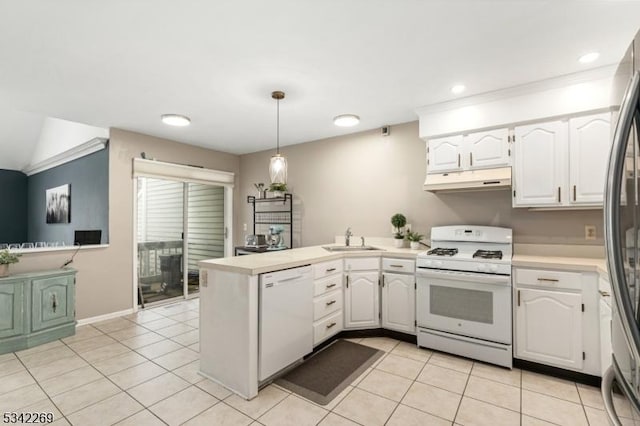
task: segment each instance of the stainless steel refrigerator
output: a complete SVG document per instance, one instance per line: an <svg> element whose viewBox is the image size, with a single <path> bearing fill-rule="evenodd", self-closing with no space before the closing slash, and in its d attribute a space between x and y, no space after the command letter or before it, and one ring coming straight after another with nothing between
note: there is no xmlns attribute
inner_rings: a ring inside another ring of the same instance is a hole
<svg viewBox="0 0 640 426"><path fill-rule="evenodd" d="M604 215L605 243L609 276L613 294L611 331L612 347L612 365L603 376L602 393L609 421L615 425L630 424L640 424L640 263L639 259L640 247L640 184L640 148L638 144L638 133L640 122L640 33L637 34L626 53L617 70L612 90L615 127L609 161L605 191ZM614 389L623 396L614 395Z"/></svg>

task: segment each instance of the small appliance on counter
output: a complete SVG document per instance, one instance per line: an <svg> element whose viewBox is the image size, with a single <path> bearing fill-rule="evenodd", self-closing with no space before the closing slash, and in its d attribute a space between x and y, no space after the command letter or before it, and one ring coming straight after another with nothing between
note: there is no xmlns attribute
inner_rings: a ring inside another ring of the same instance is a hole
<svg viewBox="0 0 640 426"><path fill-rule="evenodd" d="M247 235L245 238L245 247L267 247L266 235L262 234L258 234L256 235Z"/></svg>

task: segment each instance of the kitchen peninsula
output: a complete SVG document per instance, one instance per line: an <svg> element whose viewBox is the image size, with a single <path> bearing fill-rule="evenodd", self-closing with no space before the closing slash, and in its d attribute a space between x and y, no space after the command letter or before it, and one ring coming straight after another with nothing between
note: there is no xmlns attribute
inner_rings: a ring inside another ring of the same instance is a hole
<svg viewBox="0 0 640 426"><path fill-rule="evenodd" d="M200 350L201 355L200 370L201 374L221 384L247 399L255 398L261 381L259 369L260 359L259 343L261 327L259 319L260 295L260 275L312 265L315 287L334 276L337 282L326 286L335 285L341 296L343 280L342 271L343 259L351 259L355 262L372 262L377 270L381 258L414 259L419 250L414 250L375 245L381 250L358 250L347 252L331 252L320 246L307 247L277 252L208 260L198 263L201 269L200 280ZM314 290L310 290L305 310L314 311ZM335 334L342 329L342 317L330 330ZM309 340L313 334L312 319L308 324ZM334 305L342 306L341 300ZM376 280L375 291L379 287ZM359 268L354 264L353 269Z"/></svg>

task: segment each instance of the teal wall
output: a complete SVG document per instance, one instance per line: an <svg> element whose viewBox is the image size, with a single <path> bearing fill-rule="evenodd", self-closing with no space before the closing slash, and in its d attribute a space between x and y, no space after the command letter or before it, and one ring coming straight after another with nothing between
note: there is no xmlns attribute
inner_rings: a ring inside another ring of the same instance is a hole
<svg viewBox="0 0 640 426"><path fill-rule="evenodd" d="M28 177L27 200L28 205L27 226L27 242L44 242L63 241L69 245L74 243L74 230L102 230L102 244L108 243L109 148L107 148L75 160ZM45 194L47 189L56 187L65 184L70 184L71 221L67 224L46 224Z"/></svg>
<svg viewBox="0 0 640 426"><path fill-rule="evenodd" d="M24 173L17 171L0 169L0 243L21 243L27 241L27 177Z"/></svg>

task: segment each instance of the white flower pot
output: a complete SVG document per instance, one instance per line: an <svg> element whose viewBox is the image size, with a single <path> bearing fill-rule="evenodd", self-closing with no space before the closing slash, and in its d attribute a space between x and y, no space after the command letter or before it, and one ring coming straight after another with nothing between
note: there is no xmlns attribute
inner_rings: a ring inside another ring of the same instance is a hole
<svg viewBox="0 0 640 426"><path fill-rule="evenodd" d="M9 276L9 264L0 264L0 278Z"/></svg>
<svg viewBox="0 0 640 426"><path fill-rule="evenodd" d="M404 245L404 239L394 239L394 246L397 248L402 248Z"/></svg>
<svg viewBox="0 0 640 426"><path fill-rule="evenodd" d="M416 250L420 249L420 242L415 241L411 241L410 243L410 247L412 250Z"/></svg>

